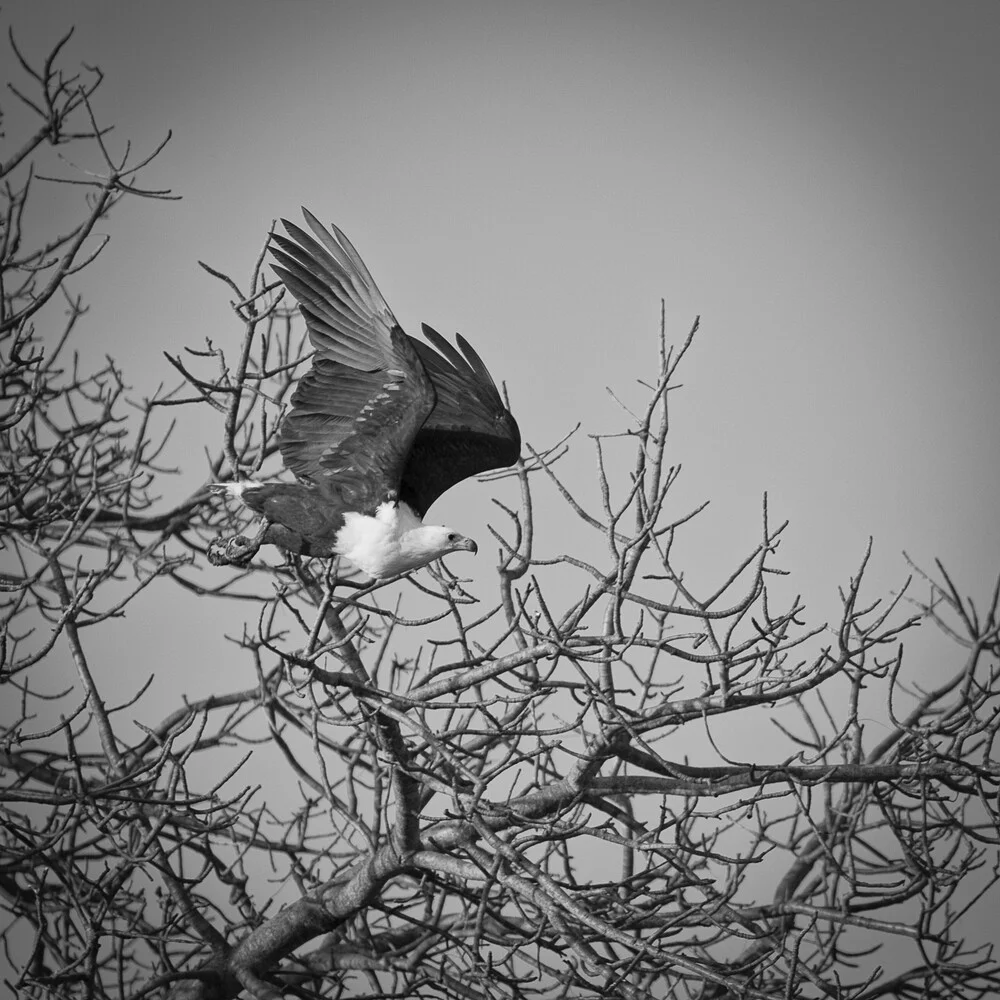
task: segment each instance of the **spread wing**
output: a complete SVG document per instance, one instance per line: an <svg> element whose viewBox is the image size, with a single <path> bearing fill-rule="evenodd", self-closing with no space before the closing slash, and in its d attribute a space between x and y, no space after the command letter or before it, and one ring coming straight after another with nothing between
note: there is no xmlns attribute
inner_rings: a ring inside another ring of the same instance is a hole
<svg viewBox="0 0 1000 1000"><path fill-rule="evenodd" d="M434 408L417 432L403 474L401 497L422 516L436 499L449 488L464 479L494 469L511 465L519 458L521 441L517 423L505 406L490 373L478 355L461 335L456 335L458 350L428 325L422 324L423 333L433 347L409 337L433 385L436 401Z"/></svg>
<svg viewBox="0 0 1000 1000"><path fill-rule="evenodd" d="M302 210L313 235L283 219L289 238L273 235L274 270L300 305L315 354L310 369L298 382L279 434L279 447L285 464L299 480L316 486L346 509L368 513L398 491L415 438L434 406L435 392L412 341L400 327L355 248L335 225L329 233L310 212Z"/></svg>

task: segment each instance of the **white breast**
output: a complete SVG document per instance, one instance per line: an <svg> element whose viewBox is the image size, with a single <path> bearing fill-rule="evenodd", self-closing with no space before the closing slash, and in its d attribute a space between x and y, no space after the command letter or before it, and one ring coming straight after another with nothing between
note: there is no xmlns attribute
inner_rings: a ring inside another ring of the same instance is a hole
<svg viewBox="0 0 1000 1000"><path fill-rule="evenodd" d="M378 506L375 517L350 511L344 515L344 525L337 534L335 551L349 560L367 575L380 579L417 568L433 560L440 553L429 553L421 547L412 544L415 537L419 537L422 522L407 505L386 502Z"/></svg>

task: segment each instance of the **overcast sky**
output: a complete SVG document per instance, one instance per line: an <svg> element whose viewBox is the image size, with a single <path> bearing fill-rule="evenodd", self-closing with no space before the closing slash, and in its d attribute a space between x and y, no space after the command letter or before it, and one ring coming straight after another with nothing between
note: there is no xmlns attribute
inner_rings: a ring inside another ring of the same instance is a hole
<svg viewBox="0 0 1000 1000"><path fill-rule="evenodd" d="M809 604L828 613L873 534L872 597L900 584L906 575L903 548L924 564L942 558L965 591L985 597L1000 564L1000 392L999 4L947 0L588 3L81 3L14 1L0 11L28 54L39 60L70 24L77 28L63 61L99 64L107 77L95 104L99 119L117 124L112 140L148 153L170 128L174 139L143 181L182 194L180 202L127 202L109 220L112 244L79 284L91 304L81 349L117 356L139 397L175 379L161 352L240 338L223 289L196 266L199 258L245 281L274 217L297 218L300 204L349 233L402 324L415 334L420 321L467 336L508 389L525 438L541 448L582 420L588 434L623 428L606 386L635 400L634 382L655 362L660 298L665 300L669 336L681 342L697 313L703 324L673 401L672 459L685 465L672 512L712 499L684 552L694 579L731 566L758 538L761 494L768 491L773 518L792 520L780 556ZM220 630L216 621L177 630L177 610L160 593L120 627L142 630L144 670L177 670L194 628ZM207 410L183 424L175 453L187 461L176 495L198 486L206 471L190 458L221 443L221 425ZM468 483L440 501L433 516L484 542L484 488ZM572 549L581 529L543 494L540 556ZM582 439L563 472L595 507L592 450ZM59 197L52 195L50 220L37 197L31 225L60 225ZM212 673L189 676L193 696ZM941 668L925 656L923 673Z"/></svg>
<svg viewBox="0 0 1000 1000"><path fill-rule="evenodd" d="M673 403L672 459L685 465L672 511L712 499L685 551L693 578L725 569L757 539L761 495L768 490L773 518L792 520L781 556L810 605L827 612L873 534L872 595L903 582L903 548L924 564L941 557L968 593L984 594L1000 564L998 504L1000 141L997 125L1000 6L993 2L551 3L348 3L76 4L7 3L2 12L26 53L38 60L72 23L77 27L63 61L96 63L107 75L95 106L100 120L117 124L111 140L148 153L170 129L174 139L143 180L182 194L180 202L127 202L108 223L113 243L80 283L91 304L81 348L118 357L138 397L175 378L160 352L239 340L224 290L195 265L200 258L244 281L274 217L296 217L303 203L350 234L403 325L415 333L421 320L468 337L508 388L526 440L544 447L581 420L590 434L624 426L604 386L635 400L634 382L654 363L659 302L665 298L669 334L680 342L697 313L703 324ZM466 483L436 505L433 516L482 541L490 510L481 487ZM200 484L206 470L190 457L218 447L222 432L207 411L183 424L177 445L186 467L177 495ZM543 495L542 556L572 548L581 529ZM563 471L586 501L596 501L591 446L583 439ZM60 201L53 195L50 214L36 197L31 224L58 226Z"/></svg>
<svg viewBox="0 0 1000 1000"><path fill-rule="evenodd" d="M588 433L620 426L605 384L621 392L653 361L659 300L665 298L670 333L680 340L697 313L703 325L675 403L674 454L686 466L678 499L714 500L704 524L726 553L754 537L761 493L769 491L774 515L793 519L784 557L818 587L831 591L855 567L869 533L876 537L876 570L886 584L903 578L901 551L949 562L970 591L982 591L1000 562L997 477L1000 134L997 130L999 5L961 2L505 4L241 3L206 4L8 3L3 12L27 51L39 56L69 24L78 26L65 57L100 64L107 77L96 108L142 151L173 129L173 141L145 180L175 189L183 201L125 204L108 226L114 240L89 284L91 345L117 354L137 389L173 379L159 351L237 335L221 290L196 267L198 257L241 277L247 273L273 217L297 215L300 203L345 229L364 256L396 314L413 333L421 319L468 336L507 385L527 440L542 446L582 419ZM468 487L441 503L447 517L460 522ZM580 446L581 483L593 462ZM212 448L219 428L201 427Z"/></svg>

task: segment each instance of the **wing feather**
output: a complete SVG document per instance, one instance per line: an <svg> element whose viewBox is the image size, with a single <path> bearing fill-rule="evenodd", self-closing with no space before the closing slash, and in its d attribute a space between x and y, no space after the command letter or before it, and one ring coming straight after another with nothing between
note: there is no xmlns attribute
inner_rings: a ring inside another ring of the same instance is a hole
<svg viewBox="0 0 1000 1000"><path fill-rule="evenodd" d="M514 463L520 455L520 433L516 421L504 404L489 372L479 356L459 334L457 339L461 352L430 326L422 323L422 332L432 346L410 338L434 387L436 402L433 410L416 435L403 477L401 496L422 515L441 494L463 479Z"/></svg>
<svg viewBox="0 0 1000 1000"><path fill-rule="evenodd" d="M462 352L465 356L470 365L483 382L493 386L496 391L496 386L491 375L479 355L465 339L460 333L456 333L456 340Z"/></svg>
<svg viewBox="0 0 1000 1000"><path fill-rule="evenodd" d="M271 252L277 263L274 269L300 306L315 353L310 370L298 381L279 434L279 446L285 465L302 481L314 485L342 509L372 513L378 504L398 493L415 437L434 407L435 391L411 339L404 334L355 249L336 226L334 239L309 212L303 212L316 238L283 219L289 238L275 235Z"/></svg>
<svg viewBox="0 0 1000 1000"><path fill-rule="evenodd" d="M398 495L422 515L441 494L462 479L515 463L520 453L520 432L483 360L461 335L456 336L457 347L426 324L422 327L427 343L404 334L356 249L337 226L325 227L308 210L302 210L310 232L283 219L288 236L273 235L273 268L300 306L315 353L310 370L298 382L279 434L279 446L286 466L302 481L317 486L337 509L370 512L387 498Z"/></svg>
<svg viewBox="0 0 1000 1000"><path fill-rule="evenodd" d="M421 328L425 337L450 364L454 368L460 371L466 364L465 360L454 347L439 333L427 324L422 322Z"/></svg>

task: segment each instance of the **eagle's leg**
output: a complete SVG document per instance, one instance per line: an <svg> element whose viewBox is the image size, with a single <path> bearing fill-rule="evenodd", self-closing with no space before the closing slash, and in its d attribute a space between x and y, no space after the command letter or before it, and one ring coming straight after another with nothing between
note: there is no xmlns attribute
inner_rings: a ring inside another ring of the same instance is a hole
<svg viewBox="0 0 1000 1000"><path fill-rule="evenodd" d="M210 542L207 549L207 556L211 564L218 566L227 565L246 566L264 543L265 536L271 524L269 520L264 518L258 531L250 538L240 534L228 537L219 536Z"/></svg>

